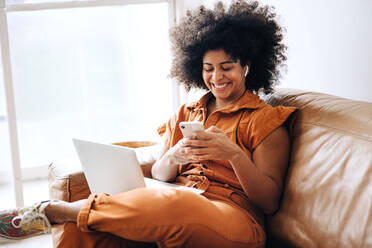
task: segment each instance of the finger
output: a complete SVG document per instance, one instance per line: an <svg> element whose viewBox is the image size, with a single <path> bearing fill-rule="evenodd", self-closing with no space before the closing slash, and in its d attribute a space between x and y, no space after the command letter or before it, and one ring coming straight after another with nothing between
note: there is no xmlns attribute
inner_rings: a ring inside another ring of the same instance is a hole
<svg viewBox="0 0 372 248"><path fill-rule="evenodd" d="M193 140L186 140L183 142L186 147L190 147L194 148L199 147L206 147L208 146L210 142L208 140L200 139L197 139Z"/></svg>
<svg viewBox="0 0 372 248"><path fill-rule="evenodd" d="M207 128L205 132L216 133L223 133L225 132L220 129L214 126L212 126L208 128L208 130Z"/></svg>
<svg viewBox="0 0 372 248"><path fill-rule="evenodd" d="M192 155L192 148L190 147L184 147L180 149L180 154L182 154L182 156Z"/></svg>
<svg viewBox="0 0 372 248"><path fill-rule="evenodd" d="M178 142L180 143L181 147L185 147L190 146L188 145L190 140L193 140L189 137L185 138L187 137L183 138Z"/></svg>
<svg viewBox="0 0 372 248"><path fill-rule="evenodd" d="M207 155L194 155L190 158L193 160L200 161L206 160L210 160L214 158L209 154L205 154Z"/></svg>
<svg viewBox="0 0 372 248"><path fill-rule="evenodd" d="M198 131L200 132L195 132L193 135L194 140L207 140L212 138L214 136L211 136L211 134L204 131Z"/></svg>
<svg viewBox="0 0 372 248"><path fill-rule="evenodd" d="M207 148L189 148L189 147L181 150L181 155L180 153L181 158L185 159L186 160L196 160L192 157L195 155L206 155L210 153L208 149L207 151Z"/></svg>
<svg viewBox="0 0 372 248"><path fill-rule="evenodd" d="M198 160L194 159L192 154L186 154L182 156L182 158L183 164L196 162L200 162Z"/></svg>
<svg viewBox="0 0 372 248"><path fill-rule="evenodd" d="M215 151L216 153L215 149L211 148L192 148L189 154L192 156L197 155L206 155L210 154L208 155L216 154ZM216 157L215 155L214 157Z"/></svg>

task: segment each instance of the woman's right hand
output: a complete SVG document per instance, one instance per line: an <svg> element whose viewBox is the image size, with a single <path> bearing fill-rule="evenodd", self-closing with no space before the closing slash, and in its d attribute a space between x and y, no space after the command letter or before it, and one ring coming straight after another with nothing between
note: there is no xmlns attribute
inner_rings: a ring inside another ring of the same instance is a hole
<svg viewBox="0 0 372 248"><path fill-rule="evenodd" d="M190 140L190 138L184 138L180 140L179 140L177 144L168 150L166 153L169 159L170 165L177 165L190 163L195 162L199 162L192 159L192 152L191 154L192 147L185 145L185 141Z"/></svg>
<svg viewBox="0 0 372 248"><path fill-rule="evenodd" d="M153 178L163 181L172 181L176 177L178 170L180 164L185 164L198 161L193 160L191 151L192 147L184 145L184 141L189 138L184 138L180 140L176 145L167 150L164 143L164 148L162 154L152 167L152 174Z"/></svg>

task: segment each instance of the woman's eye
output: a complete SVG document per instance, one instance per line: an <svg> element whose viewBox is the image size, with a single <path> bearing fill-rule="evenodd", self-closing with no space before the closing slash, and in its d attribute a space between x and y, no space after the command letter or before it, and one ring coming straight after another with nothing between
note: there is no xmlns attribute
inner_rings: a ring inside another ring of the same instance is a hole
<svg viewBox="0 0 372 248"><path fill-rule="evenodd" d="M211 68L204 68L204 71L207 72L212 72L214 70Z"/></svg>
<svg viewBox="0 0 372 248"><path fill-rule="evenodd" d="M226 68L222 68L223 71L228 71L233 67L228 67Z"/></svg>

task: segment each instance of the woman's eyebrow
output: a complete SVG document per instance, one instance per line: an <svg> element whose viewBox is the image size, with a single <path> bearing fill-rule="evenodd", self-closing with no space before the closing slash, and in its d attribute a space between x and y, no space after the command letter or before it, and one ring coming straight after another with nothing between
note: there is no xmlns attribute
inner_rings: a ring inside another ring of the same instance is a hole
<svg viewBox="0 0 372 248"><path fill-rule="evenodd" d="M229 61L231 60L227 61L224 61L218 64L222 64L220 65L225 64L234 63L234 61ZM212 64L207 62L203 62L203 64L208 65L212 65Z"/></svg>

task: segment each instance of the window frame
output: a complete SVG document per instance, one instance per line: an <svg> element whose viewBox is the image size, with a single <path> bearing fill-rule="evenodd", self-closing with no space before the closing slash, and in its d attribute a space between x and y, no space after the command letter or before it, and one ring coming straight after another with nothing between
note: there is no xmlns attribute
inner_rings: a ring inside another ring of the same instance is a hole
<svg viewBox="0 0 372 248"><path fill-rule="evenodd" d="M20 159L19 144L17 124L16 109L14 95L14 86L12 74L11 61L9 45L9 36L7 18L7 14L13 12L27 11L48 10L75 8L104 7L105 6L118 6L138 4L163 3L165 2L169 4L169 26L172 27L176 22L176 4L177 0L94 0L49 2L33 3L11 4L7 4L6 0L0 0L0 42L3 76L6 111L6 119L8 123L9 138L12 166L12 179L14 192L15 196L16 206L20 207L24 206L24 200L22 184L22 171ZM180 89L178 84L173 83L172 86L173 110L176 110L180 104Z"/></svg>

